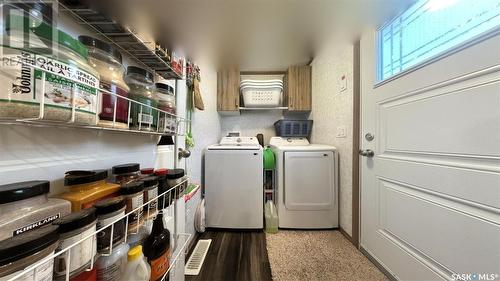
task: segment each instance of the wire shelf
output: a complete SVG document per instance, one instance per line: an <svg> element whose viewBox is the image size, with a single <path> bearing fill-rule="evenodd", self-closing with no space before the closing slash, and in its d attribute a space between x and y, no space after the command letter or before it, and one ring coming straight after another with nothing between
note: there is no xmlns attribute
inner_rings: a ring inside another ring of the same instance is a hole
<svg viewBox="0 0 500 281"><path fill-rule="evenodd" d="M125 220L124 243L127 243L127 240L130 235L139 233L139 227L135 227L136 232L128 230L129 216L135 214L140 217L142 209L146 214L145 218L151 218L150 207L151 204L158 206L157 202L164 201L162 206L166 206L166 202L173 202L170 204L176 204L176 199L180 194L185 192L185 188L188 180L185 180L146 202L138 207L113 221L89 235L84 237L78 241L61 250L47 256L34 264L27 267L21 272L6 281L14 281L33 273L33 281L37 281L37 269L43 267L45 263L65 254L65 268L70 270L71 256L71 250L78 245L91 240L92 248L96 248L95 242L98 234L109 228L110 230L109 247L105 249L106 251L99 253L96 249L96 255L91 258L90 266L83 271L92 271L94 268L94 264L100 256L108 256L112 253L114 245L118 244L114 239L114 228L116 223ZM163 276L162 281L166 278L175 264L186 250L191 234L185 233L176 233L174 236L176 247L171 256L169 268ZM171 212L157 211L162 213L169 219L177 220L176 208L168 208ZM65 269L65 280L69 281L70 277L70 271ZM139 218L138 221L143 221L141 226L145 225L146 219L143 220ZM179 188L183 186L184 188Z"/></svg>
<svg viewBox="0 0 500 281"><path fill-rule="evenodd" d="M138 36L136 32L111 19L107 16L89 7L82 1L64 1L60 0L59 3L61 11L68 13L80 23L78 24L86 25L93 29L96 33L105 38L133 59L154 72L166 79L183 79L183 73L179 73L173 69L169 62L169 58L158 49L152 50L146 45L151 44L155 45L154 42L149 42L145 41Z"/></svg>
<svg viewBox="0 0 500 281"><path fill-rule="evenodd" d="M40 81L42 86L40 91L41 93L38 102L38 112L31 117L27 118L0 118L0 124L5 125L22 125L46 127L51 127L80 128L107 131L111 131L152 135L177 135L181 136L186 134L187 123L191 121L172 113L158 108L117 94L101 88L97 89L96 103L94 116L95 120L92 124L77 122L76 117L80 111L76 104L77 83L81 83L76 78L63 76L43 69L34 63L29 66L35 69L40 70L42 74ZM46 111L47 107L52 105L46 103L49 98L45 95L45 87L47 74L53 75L72 82L71 95L71 107L62 107L70 117L64 120L54 120L46 118ZM99 124L100 118L100 110L102 106L104 96L109 96L113 101L113 116L106 126ZM128 114L125 122L119 122L117 116L117 107L120 101L127 103ZM132 116L131 108L139 108L138 116ZM134 127L130 127L130 120L134 117L138 126ZM144 117L151 119L143 122ZM14 103L17 101L10 101Z"/></svg>

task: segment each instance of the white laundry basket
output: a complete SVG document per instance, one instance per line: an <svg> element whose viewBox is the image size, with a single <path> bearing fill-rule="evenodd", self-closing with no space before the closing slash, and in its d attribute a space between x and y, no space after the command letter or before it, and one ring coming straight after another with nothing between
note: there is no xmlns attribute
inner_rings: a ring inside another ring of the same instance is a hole
<svg viewBox="0 0 500 281"><path fill-rule="evenodd" d="M283 82L280 80L243 80L240 84L240 88L244 103L245 107L276 107L280 106L282 98L283 86Z"/></svg>

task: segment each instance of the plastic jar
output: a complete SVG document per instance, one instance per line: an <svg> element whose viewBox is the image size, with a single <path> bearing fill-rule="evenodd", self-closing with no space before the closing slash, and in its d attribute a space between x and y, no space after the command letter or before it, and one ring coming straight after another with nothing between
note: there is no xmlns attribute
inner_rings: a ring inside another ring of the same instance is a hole
<svg viewBox="0 0 500 281"><path fill-rule="evenodd" d="M176 113L176 105L173 87L167 84L162 82L155 83L156 91L156 95L159 101L158 104L158 108L174 115L165 114L167 113L160 112L159 125L160 131L164 131L175 132L176 126L176 117L174 116Z"/></svg>
<svg viewBox="0 0 500 281"><path fill-rule="evenodd" d="M187 176L185 174L184 169L172 169L167 171L166 177L167 181L167 185L171 188L175 186L177 186L175 191L176 199L178 199L183 196L187 185L187 181L180 185L179 184L186 180Z"/></svg>
<svg viewBox="0 0 500 281"><path fill-rule="evenodd" d="M41 23L34 19L11 15L6 21L6 31L3 35L3 43L0 58L1 63L0 68L0 118L16 119L23 118L41 118L49 120L66 122L71 121L73 103L75 107L74 122L89 125L96 125L97 94L99 83L99 74L87 62L88 53L86 47L68 34L54 28L46 23ZM42 87L42 73L45 73L45 87ZM41 116L40 106L43 98L43 116ZM80 81L76 83L65 78L73 78ZM34 38L26 43L25 38ZM35 69L35 65L43 70ZM24 24L26 19L30 24Z"/></svg>
<svg viewBox="0 0 500 281"><path fill-rule="evenodd" d="M129 97L133 100L150 106L157 109L158 103L158 99L154 92L154 85L153 81L154 77L152 73L144 69L130 65L127 69L127 73L125 80L130 88ZM135 103L131 103L130 114L130 128L137 130L146 130L144 131L156 130L158 118L158 111L146 106Z"/></svg>
<svg viewBox="0 0 500 281"><path fill-rule="evenodd" d="M124 198L120 196L111 198L97 202L94 206L96 208L97 220L97 229L100 229L109 225L114 222L113 231L113 245L118 244L124 240L125 234L125 219L124 217L126 208ZM109 248L111 237L111 226L97 233L97 250L100 252L106 252ZM124 218L122 219L116 222L120 217Z"/></svg>
<svg viewBox="0 0 500 281"><path fill-rule="evenodd" d="M135 181L127 183L121 186L120 193L124 197L126 205L126 214L134 210L143 205L143 198L144 182L140 181ZM138 227L142 224L143 218L143 208L140 208L128 216L128 232L137 232Z"/></svg>
<svg viewBox="0 0 500 281"><path fill-rule="evenodd" d="M122 243L113 248L112 253L108 256L102 256L98 259L96 264L97 272L97 281L118 281L123 280L123 272L125 268L127 261L127 254L130 248L128 244Z"/></svg>
<svg viewBox="0 0 500 281"><path fill-rule="evenodd" d="M128 128L127 120L128 116L128 100L116 96L128 97L129 88L123 79L125 71L122 61L122 54L110 44L95 38L88 36L79 36L78 40L88 48L88 63L99 73L100 79L100 88L118 95L114 96L106 93L101 93L99 120L98 125L106 127ZM114 110L116 102L116 115L115 124L113 124Z"/></svg>
<svg viewBox="0 0 500 281"><path fill-rule="evenodd" d="M159 183L158 181L158 177L154 176L148 176L150 177L145 177L140 180L144 182L144 189L143 193L144 203L146 203L152 199L158 196L158 187ZM144 212L146 215L145 219L149 220L156 216L158 209L158 202L155 198L149 205L149 209L148 206L144 206Z"/></svg>
<svg viewBox="0 0 500 281"><path fill-rule="evenodd" d="M96 217L95 208L88 208L65 216L53 222L53 224L59 226L60 242L57 251L64 249L73 244L95 233L97 220ZM95 234L79 243L70 249L70 262L69 266L70 276L74 277L83 271L89 268L92 258L96 256L97 243ZM54 273L57 276L65 276L66 272L66 261L67 255L64 253L55 258Z"/></svg>
<svg viewBox="0 0 500 281"><path fill-rule="evenodd" d="M48 226L19 235L0 242L0 281L8 280L18 275L27 267L38 262L49 255L53 254L58 245L59 237L57 226ZM18 278L15 280L22 281L30 281L34 279L34 274L36 270L37 281L52 281L54 260L50 259L41 265Z"/></svg>
<svg viewBox="0 0 500 281"><path fill-rule="evenodd" d="M71 209L71 203L65 200L52 198L48 198L50 187L49 181L28 181L24 182L13 183L0 186L0 241L38 228L45 225L49 224L60 217L70 213Z"/></svg>
<svg viewBox="0 0 500 281"><path fill-rule="evenodd" d="M67 200L71 202L73 212L92 207L97 201L116 196L120 188L120 184L105 182L108 175L107 170L85 171L80 171L69 171L65 173L64 183L70 190L61 194L57 195L57 197Z"/></svg>
<svg viewBox="0 0 500 281"><path fill-rule="evenodd" d="M167 169L159 169L155 171L155 176L159 177L158 178L158 194L163 196L159 197L158 208L160 209L164 209L168 207L173 201L173 197L174 193L172 192L166 193L169 189L167 182L166 175L167 173Z"/></svg>
<svg viewBox="0 0 500 281"><path fill-rule="evenodd" d="M125 164L113 166L112 169L112 175L113 173L112 180L113 182L119 184L124 184L137 180L141 177L140 168L140 164L136 163L128 163L130 164Z"/></svg>

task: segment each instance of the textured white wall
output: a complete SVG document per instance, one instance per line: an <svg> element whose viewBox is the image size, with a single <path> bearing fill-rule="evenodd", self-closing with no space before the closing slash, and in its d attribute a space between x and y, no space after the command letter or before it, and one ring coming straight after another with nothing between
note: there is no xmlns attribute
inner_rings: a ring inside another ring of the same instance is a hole
<svg viewBox="0 0 500 281"><path fill-rule="evenodd" d="M310 116L314 121L312 136L312 142L317 143L329 144L337 147L339 155L339 168L340 196L339 200L340 212L340 225L345 231L351 235L352 231L352 158L353 118L353 46L332 41L321 50L314 59L312 63L312 112ZM347 136L344 138L336 138L336 132L338 126L346 126ZM340 78L345 74L347 78L347 90L340 92Z"/></svg>
<svg viewBox="0 0 500 281"><path fill-rule="evenodd" d="M191 179L197 183L202 183L203 175L203 150L209 145L214 144L219 142L221 134L221 127L219 117L217 110L217 73L213 63L207 60L199 62L199 64L201 71L201 79L200 88L204 102L205 110L203 111L195 110L192 116L192 131L195 142L195 147L191 151L191 156L187 160L187 168L191 175Z"/></svg>

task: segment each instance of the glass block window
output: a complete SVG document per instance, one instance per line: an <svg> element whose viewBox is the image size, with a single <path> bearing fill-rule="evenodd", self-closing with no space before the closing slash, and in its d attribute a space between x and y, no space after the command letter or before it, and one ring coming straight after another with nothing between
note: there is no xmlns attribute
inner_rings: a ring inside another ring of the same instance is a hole
<svg viewBox="0 0 500 281"><path fill-rule="evenodd" d="M382 81L420 63L443 53L464 42L500 27L500 0L418 0L415 4L378 30L378 80Z"/></svg>

